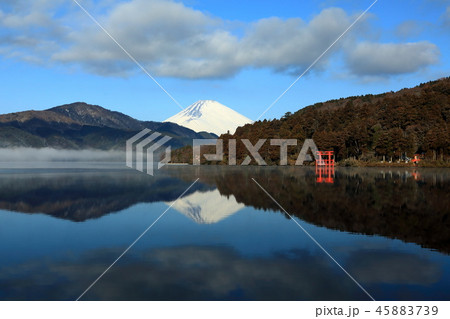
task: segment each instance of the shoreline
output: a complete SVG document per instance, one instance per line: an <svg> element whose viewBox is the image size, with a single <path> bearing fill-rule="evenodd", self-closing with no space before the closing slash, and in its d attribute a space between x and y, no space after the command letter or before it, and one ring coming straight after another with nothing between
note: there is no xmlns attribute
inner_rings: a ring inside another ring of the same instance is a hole
<svg viewBox="0 0 450 319"><path fill-rule="evenodd" d="M450 168L450 162L438 161L428 161L424 160L417 164L411 163L399 162L401 163L395 162L367 162L354 160L350 161L345 161L337 162L335 166L342 167L394 167L417 168Z"/></svg>
<svg viewBox="0 0 450 319"><path fill-rule="evenodd" d="M391 163L387 162L370 162L356 161L346 162L342 161L336 163L334 167L372 167L376 168L377 167L381 168L385 167L410 168L414 169L421 168L450 168L450 162L423 162L418 164L418 165L410 163L399 163L395 162ZM191 163L168 163L167 166L215 166L246 167L252 167L256 166L265 167L302 167L299 165L295 165L291 163L287 165L261 165L251 164L243 166L239 165L228 165L225 163L203 163L199 165L194 165ZM308 167L315 167L315 164L305 164L301 166Z"/></svg>

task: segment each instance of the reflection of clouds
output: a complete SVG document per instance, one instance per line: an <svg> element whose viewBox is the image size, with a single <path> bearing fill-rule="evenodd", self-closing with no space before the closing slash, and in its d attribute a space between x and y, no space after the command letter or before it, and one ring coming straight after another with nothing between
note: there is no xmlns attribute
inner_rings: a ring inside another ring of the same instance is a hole
<svg viewBox="0 0 450 319"><path fill-rule="evenodd" d="M186 246L147 250L142 252L130 253L110 270L83 298L87 300L347 300L367 300L367 296L342 272L325 256L320 254L316 256L305 250L294 250L275 254L270 257L259 257L251 258L242 256L232 249L225 247L206 247ZM35 261L0 269L0 299L9 300L72 300L78 297L105 269L122 251L118 249L103 249L90 252L79 259L53 262L48 261ZM441 276L439 265L412 254L377 251L356 251L348 257L346 264L349 272L376 298L385 298L391 294L384 290L396 288L395 298L416 299L430 299L426 290L410 289L409 284L425 286L438 282ZM448 293L434 289L433 299L449 299Z"/></svg>
<svg viewBox="0 0 450 319"><path fill-rule="evenodd" d="M157 249L129 255L112 268L86 295L84 299L113 300L231 300L235 299L266 300L312 300L367 299L365 295L343 274L335 270L326 258L314 256L305 251L293 251L288 254L279 254L270 258L248 258L241 256L231 249L223 247L177 247ZM51 264L40 262L28 263L0 270L0 298L5 299L27 300L34 299L76 299L121 251L105 251L93 252L75 262L56 262Z"/></svg>
<svg viewBox="0 0 450 319"><path fill-rule="evenodd" d="M428 285L438 282L441 277L441 270L439 266L426 259L419 256L401 252L403 253L388 251L363 251L352 254L347 263L349 272L351 273L362 282L369 283L407 284Z"/></svg>

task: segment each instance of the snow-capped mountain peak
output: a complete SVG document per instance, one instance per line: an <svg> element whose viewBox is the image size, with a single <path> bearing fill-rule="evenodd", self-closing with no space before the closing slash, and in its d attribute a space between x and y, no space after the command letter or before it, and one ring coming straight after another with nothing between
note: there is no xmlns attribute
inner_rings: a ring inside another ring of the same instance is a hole
<svg viewBox="0 0 450 319"><path fill-rule="evenodd" d="M164 121L165 122L172 122L191 129L197 132L205 131L214 133L218 135L228 132L227 131L233 134L237 127L250 123L252 123L252 121L239 113L216 101L210 100L200 100L189 106L189 107Z"/></svg>

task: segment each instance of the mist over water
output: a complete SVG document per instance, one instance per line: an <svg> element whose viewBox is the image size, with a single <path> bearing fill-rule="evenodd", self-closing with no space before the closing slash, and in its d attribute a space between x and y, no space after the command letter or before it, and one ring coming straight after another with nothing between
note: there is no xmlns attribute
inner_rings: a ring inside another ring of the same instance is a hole
<svg viewBox="0 0 450 319"><path fill-rule="evenodd" d="M21 162L25 163L44 162L125 162L125 153L120 151L87 150L62 150L50 148L42 148L38 149L32 148L12 148L10 149L0 149L0 163L14 163Z"/></svg>

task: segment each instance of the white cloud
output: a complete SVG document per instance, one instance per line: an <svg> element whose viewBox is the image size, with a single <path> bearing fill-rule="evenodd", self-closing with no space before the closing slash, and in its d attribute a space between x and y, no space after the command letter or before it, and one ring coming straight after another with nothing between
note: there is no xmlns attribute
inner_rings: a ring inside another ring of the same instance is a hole
<svg viewBox="0 0 450 319"><path fill-rule="evenodd" d="M240 53L243 64L258 67L269 67L277 70L298 71L307 67L343 32L350 23L350 18L342 9L334 8L324 10L307 24L300 19L294 19L282 20L278 18L263 19L255 23L249 32L241 41L241 49ZM322 61L322 65L326 64L326 58Z"/></svg>
<svg viewBox="0 0 450 319"><path fill-rule="evenodd" d="M102 10L94 14L102 24L130 53L156 76L184 78L219 78L230 77L247 68L263 68L286 73L299 74L306 68L347 28L354 18L339 8L326 8L307 22L299 18L283 19L275 17L262 19L249 24L241 23L242 28L235 33L229 26L228 22L170 0L132 0L124 3L109 3L109 10L101 3ZM9 6L15 6L14 10L0 11L2 31L0 31L0 54L29 61L76 65L88 72L106 76L126 76L138 71L137 67L115 43L74 5L59 11L59 17L55 13L61 1L38 0L30 7L25 7L25 0L21 0ZM435 63L439 58L439 50L435 45L426 42L402 44L357 43L354 34L358 32L364 37L364 33L368 33L367 22L364 18L316 66L316 70L322 70L330 63L330 59L339 48L343 48L350 72L357 75L385 75L413 72ZM74 17L84 18L75 22Z"/></svg>
<svg viewBox="0 0 450 319"><path fill-rule="evenodd" d="M38 0L30 2L23 0L14 1L2 0L0 3L0 53L9 58L17 58L28 62L39 63L43 63L48 60L52 52L61 48L61 45L64 41L65 27L58 22L54 15L54 10L61 4L61 0L49 1L51 0Z"/></svg>
<svg viewBox="0 0 450 319"><path fill-rule="evenodd" d="M427 41L413 43L377 43L365 42L357 44L355 48L347 53L347 63L350 70L353 74L363 76L383 76L416 72L430 65L438 63L440 53L437 46Z"/></svg>
<svg viewBox="0 0 450 319"><path fill-rule="evenodd" d="M308 23L298 19L283 20L278 18L263 19L249 25L243 36L239 38L224 27L224 21L207 16L203 13L187 7L179 3L157 0L150 1L136 0L116 7L109 16L102 19L106 29L138 60L144 64L154 73L159 76L170 76L186 78L221 77L231 76L244 68L268 68L278 71L292 71L307 67L350 23L350 17L341 9L335 8L325 9ZM100 30L92 28L72 34L73 45L65 50L54 54L53 59L60 62L79 63L90 70L104 74L128 71L134 68L122 51Z"/></svg>
<svg viewBox="0 0 450 319"><path fill-rule="evenodd" d="M3 27L12 28L25 28L31 25L33 26L38 25L44 26L50 22L47 16L39 12L32 12L23 16L13 15L7 15L3 14L1 23Z"/></svg>

